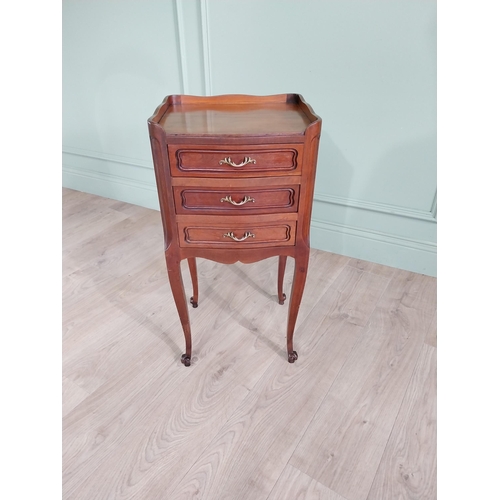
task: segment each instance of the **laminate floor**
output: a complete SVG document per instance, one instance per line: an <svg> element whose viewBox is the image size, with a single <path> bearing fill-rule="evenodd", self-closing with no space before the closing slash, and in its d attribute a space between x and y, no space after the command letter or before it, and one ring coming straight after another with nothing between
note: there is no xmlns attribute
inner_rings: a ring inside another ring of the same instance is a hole
<svg viewBox="0 0 500 500"><path fill-rule="evenodd" d="M294 341L300 358L292 365L285 360L287 306L277 304L277 257L254 264L223 265L198 258L199 308L190 310L193 338L192 366L186 369L180 361L185 341L170 290L163 255L163 237L159 212L63 188L63 488L65 500L157 499L266 500L318 499L349 500L436 499L436 279L312 249L306 286L299 314ZM294 259L288 259L284 291L289 295ZM191 287L187 264L183 261L183 276L188 295Z"/></svg>

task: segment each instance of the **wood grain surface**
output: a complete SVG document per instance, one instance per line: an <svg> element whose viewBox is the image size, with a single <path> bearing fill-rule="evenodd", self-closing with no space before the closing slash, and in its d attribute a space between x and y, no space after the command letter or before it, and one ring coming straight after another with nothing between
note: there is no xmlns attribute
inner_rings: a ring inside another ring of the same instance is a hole
<svg viewBox="0 0 500 500"><path fill-rule="evenodd" d="M323 401L321 406L294 453L291 464L347 498L366 498L389 437L433 315L432 305L436 302L435 279L403 271L397 271L370 317L370 321Z"/></svg>
<svg viewBox="0 0 500 500"><path fill-rule="evenodd" d="M433 320L430 325L426 336L425 343L433 347L437 347L437 309L436 311Z"/></svg>
<svg viewBox="0 0 500 500"><path fill-rule="evenodd" d="M346 500L346 499L292 466L287 464L280 476L267 500Z"/></svg>
<svg viewBox="0 0 500 500"><path fill-rule="evenodd" d="M158 212L65 189L63 193L63 488L65 500L131 499L354 500L435 498L436 485L435 462L435 347L431 346L436 318L435 279L312 249L308 276L298 318L295 341L300 357L293 365L285 361L286 307L278 305L276 283L278 256L253 264L221 264L198 258L199 308L188 309L197 348L193 365L187 370L180 361L184 338L165 270L161 219ZM283 288L288 297L294 270L294 259L288 259ZM180 266L188 297L192 291L187 261Z"/></svg>
<svg viewBox="0 0 500 500"><path fill-rule="evenodd" d="M436 463L436 401L434 392L437 384L436 369L436 348L423 344L416 366L405 395L396 421L369 494L367 500L384 500L388 498L431 499L437 498L436 483L437 468Z"/></svg>

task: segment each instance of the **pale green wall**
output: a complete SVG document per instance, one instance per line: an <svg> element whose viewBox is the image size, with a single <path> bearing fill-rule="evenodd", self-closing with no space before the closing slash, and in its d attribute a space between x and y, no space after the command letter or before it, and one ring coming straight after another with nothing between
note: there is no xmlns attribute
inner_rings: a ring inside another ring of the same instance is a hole
<svg viewBox="0 0 500 500"><path fill-rule="evenodd" d="M311 238L314 247L431 275L436 271L436 2L423 0L266 0L88 1L64 0L63 5L63 113L63 179L66 186L154 208L158 206L147 133L146 120L165 95L174 93L213 94L234 93L267 94L290 92L301 93L323 119Z"/></svg>
<svg viewBox="0 0 500 500"><path fill-rule="evenodd" d="M147 125L147 120L166 93L178 93L182 91L181 69L177 46L177 28L174 0L157 0L63 0L63 186L154 208L158 207Z"/></svg>

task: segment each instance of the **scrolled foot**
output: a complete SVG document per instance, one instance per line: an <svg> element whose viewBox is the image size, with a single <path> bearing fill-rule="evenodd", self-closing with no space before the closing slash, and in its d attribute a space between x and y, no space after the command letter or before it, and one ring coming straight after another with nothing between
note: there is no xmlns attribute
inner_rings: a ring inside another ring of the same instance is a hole
<svg viewBox="0 0 500 500"><path fill-rule="evenodd" d="M181 357L181 362L187 367L189 367L191 363L191 358L185 354L184 353Z"/></svg>
<svg viewBox="0 0 500 500"><path fill-rule="evenodd" d="M282 300L279 300L279 304L282 305L283 305L285 300L286 300L286 295L287 294L283 293L283 297Z"/></svg>
<svg viewBox="0 0 500 500"><path fill-rule="evenodd" d="M195 302L192 296L190 299L190 302L193 308L197 308L198 306L198 302Z"/></svg>
<svg viewBox="0 0 500 500"><path fill-rule="evenodd" d="M296 351L293 351L288 353L288 361L289 363L293 363L298 359L298 355Z"/></svg>

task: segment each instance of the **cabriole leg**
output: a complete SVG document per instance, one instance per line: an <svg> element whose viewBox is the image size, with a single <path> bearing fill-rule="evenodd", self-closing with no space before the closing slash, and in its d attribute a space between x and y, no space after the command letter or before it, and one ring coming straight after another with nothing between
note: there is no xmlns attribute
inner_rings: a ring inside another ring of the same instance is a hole
<svg viewBox="0 0 500 500"><path fill-rule="evenodd" d="M298 358L297 352L293 350L293 336L296 322L301 301L305 284L309 259L309 249L308 249L295 256L295 267L291 294L289 308L289 313L287 331L287 343L288 361L291 363L295 362Z"/></svg>
<svg viewBox="0 0 500 500"><path fill-rule="evenodd" d="M286 255L282 256L280 254L279 258L278 275L278 301L280 305L283 305L286 298L286 296L283 292L283 284L286 265L287 256Z"/></svg>
<svg viewBox="0 0 500 500"><path fill-rule="evenodd" d="M198 308L198 282L197 271L196 260L193 256L193 258L188 258L188 264L192 282L193 290L193 295L190 300L193 308Z"/></svg>
<svg viewBox="0 0 500 500"><path fill-rule="evenodd" d="M181 273L180 262L178 258L166 256L168 275L172 292L184 333L186 346L186 352L181 357L181 362L186 366L190 366L191 362L191 334L188 310L184 287Z"/></svg>

